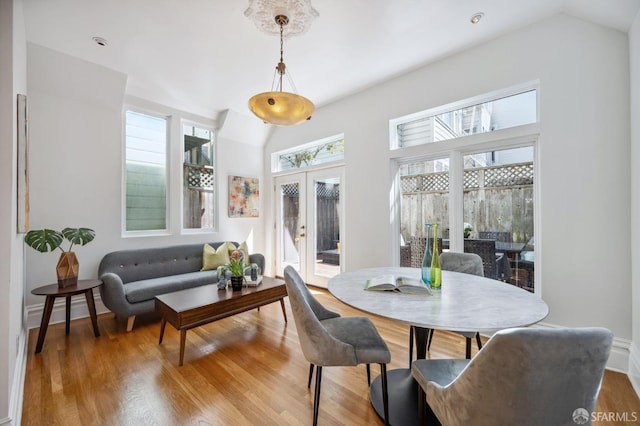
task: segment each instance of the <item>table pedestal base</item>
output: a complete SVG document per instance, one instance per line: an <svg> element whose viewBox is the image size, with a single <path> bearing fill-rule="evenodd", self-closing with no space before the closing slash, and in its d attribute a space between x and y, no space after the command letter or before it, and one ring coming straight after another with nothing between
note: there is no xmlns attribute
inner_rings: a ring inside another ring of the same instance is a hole
<svg viewBox="0 0 640 426"><path fill-rule="evenodd" d="M412 377L410 369L396 369L387 371L387 379L389 399L389 424L396 425L410 426L419 424L417 403L418 401L418 384ZM377 414L382 418L384 417L384 410L382 396L382 392L381 377L379 376L373 380L370 389L370 399L373 407Z"/></svg>

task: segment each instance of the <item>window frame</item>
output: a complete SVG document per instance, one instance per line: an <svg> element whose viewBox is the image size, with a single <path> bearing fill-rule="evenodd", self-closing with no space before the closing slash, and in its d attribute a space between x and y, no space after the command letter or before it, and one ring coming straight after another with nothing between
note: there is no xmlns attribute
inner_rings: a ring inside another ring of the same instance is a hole
<svg viewBox="0 0 640 426"><path fill-rule="evenodd" d="M389 120L389 148L391 151L407 149L425 145L430 145L439 144L483 134L493 134L507 130L519 128L532 125L539 123L540 117L539 104L540 90L539 81L532 81L502 89L493 91L492 92L453 102L425 110L416 112ZM536 101L535 122L488 132L466 135L455 138L404 147L400 145L397 129L399 125L421 119L428 118L455 111L472 106L494 101L534 90L536 91Z"/></svg>
<svg viewBox="0 0 640 426"><path fill-rule="evenodd" d="M123 238L128 237L136 237L159 236L170 235L171 231L171 177L172 177L170 160L171 156L171 132L173 120L171 115L154 110L133 105L124 105L122 116L122 157L121 161L122 167L121 208L121 235ZM130 111L136 113L158 118L164 119L166 124L165 169L166 174L165 185L165 228L154 230L135 230L131 231L127 230L127 168L126 164L127 160L127 112Z"/></svg>
<svg viewBox="0 0 640 426"><path fill-rule="evenodd" d="M536 241L536 246L541 247L542 242L541 221L542 206L540 192L541 175L540 170L540 88L537 82L512 87L469 99L451 103L444 106L389 120L389 150L390 172L393 178L391 214L392 222L390 227L391 253L392 264L400 265L399 251L401 234L401 198L400 165L423 160L436 160L449 157L449 195L450 251L464 252L463 219L464 215L463 196L464 156L484 152L532 146L534 162L534 185L533 189L534 207L534 230ZM507 96L515 91L519 92L536 89L536 122L489 132L473 134L447 140L407 147L394 147L397 125L401 122L418 118L427 114L431 115L440 114L454 108L458 108ZM535 250L534 294L540 295L542 290L542 264L540 250Z"/></svg>
<svg viewBox="0 0 640 426"><path fill-rule="evenodd" d="M219 210L219 197L218 153L217 133L214 126L205 124L197 121L184 118L180 120L180 159L180 170L183 170L184 164L184 126L191 126L196 127L210 131L212 135L211 141L213 145L212 153L213 157L213 176L214 182L213 186L212 227L208 228L184 228L184 173L180 173L180 231L181 235L185 235L208 234L217 232L218 228L218 222L220 214Z"/></svg>

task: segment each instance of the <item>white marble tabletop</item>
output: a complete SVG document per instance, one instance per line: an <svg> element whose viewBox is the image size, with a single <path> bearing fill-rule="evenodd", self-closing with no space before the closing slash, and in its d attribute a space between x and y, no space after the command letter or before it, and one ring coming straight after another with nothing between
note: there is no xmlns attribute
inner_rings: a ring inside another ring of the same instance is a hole
<svg viewBox="0 0 640 426"><path fill-rule="evenodd" d="M363 311L412 325L427 328L461 331L494 331L507 328L526 326L539 322L548 315L548 306L539 296L507 283L478 276L442 270L442 289L430 296L409 294L387 291L365 291L364 287L367 279L380 275L389 274L405 276L420 279L420 268L382 267L342 273L329 280L329 290L335 297L346 304Z"/></svg>

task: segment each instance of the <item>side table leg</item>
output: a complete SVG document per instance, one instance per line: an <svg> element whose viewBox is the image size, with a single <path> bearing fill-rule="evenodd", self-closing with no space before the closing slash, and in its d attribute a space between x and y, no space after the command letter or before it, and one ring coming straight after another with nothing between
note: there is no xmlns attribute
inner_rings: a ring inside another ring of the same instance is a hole
<svg viewBox="0 0 640 426"><path fill-rule="evenodd" d="M287 323L287 317L285 308L284 299L280 299L280 302L282 310L285 323Z"/></svg>
<svg viewBox="0 0 640 426"><path fill-rule="evenodd" d="M162 318L161 323L161 327L160 331L159 342L158 344L162 344L164 332L165 332L166 323L166 319L164 318Z"/></svg>
<svg viewBox="0 0 640 426"><path fill-rule="evenodd" d="M180 331L180 351L179 366L183 366L184 352L186 340L186 333L187 331L188 330L184 329Z"/></svg>
<svg viewBox="0 0 640 426"><path fill-rule="evenodd" d="M92 289L88 289L85 293L85 296L93 327L95 337L99 337L100 335L97 320L97 315L96 311L94 298Z"/></svg>
<svg viewBox="0 0 640 426"><path fill-rule="evenodd" d="M70 331L70 320L71 296L67 296L65 301L65 311L66 315L65 318L65 335L69 337Z"/></svg>
<svg viewBox="0 0 640 426"><path fill-rule="evenodd" d="M40 327L38 337L37 343L35 351L36 354L41 352L44 340L47 330L54 303L55 297L51 296L46 296L46 300Z"/></svg>

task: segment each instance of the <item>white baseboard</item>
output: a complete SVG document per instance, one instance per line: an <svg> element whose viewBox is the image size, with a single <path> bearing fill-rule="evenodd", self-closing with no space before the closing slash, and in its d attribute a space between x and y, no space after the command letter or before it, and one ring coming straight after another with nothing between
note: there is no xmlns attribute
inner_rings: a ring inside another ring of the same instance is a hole
<svg viewBox="0 0 640 426"><path fill-rule="evenodd" d="M84 294L71 297L71 320L82 318L89 317L89 312ZM44 308L44 302L42 303L34 304L26 307L27 315L27 329L39 328L41 321ZM50 324L65 322L65 298L56 298L49 323ZM97 314L110 312L104 305L101 300L99 293L95 292L94 298Z"/></svg>
<svg viewBox="0 0 640 426"><path fill-rule="evenodd" d="M17 426L21 424L21 419L24 389L24 383L26 371L27 349L28 342L26 330L23 329L19 336L17 347L18 351L16 357L16 362L14 371L14 375L9 397L8 417L0 419L0 425Z"/></svg>
<svg viewBox="0 0 640 426"><path fill-rule="evenodd" d="M632 344L631 346L628 375L630 381L637 395L640 397L640 347L636 344Z"/></svg>

